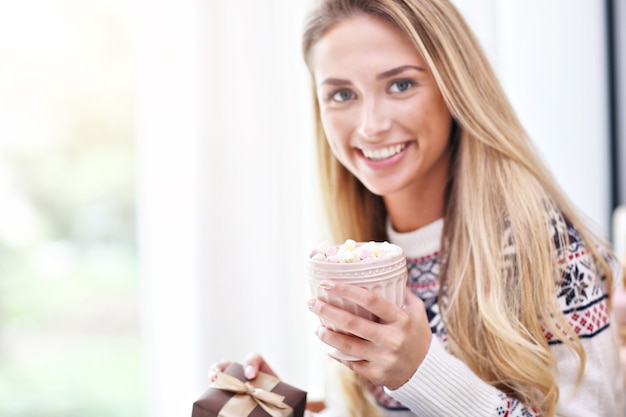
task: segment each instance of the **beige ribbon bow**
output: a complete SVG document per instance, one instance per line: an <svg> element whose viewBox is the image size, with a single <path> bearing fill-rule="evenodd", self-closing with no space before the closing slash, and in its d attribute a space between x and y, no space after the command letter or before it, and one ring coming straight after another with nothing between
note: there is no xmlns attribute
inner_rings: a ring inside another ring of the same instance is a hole
<svg viewBox="0 0 626 417"><path fill-rule="evenodd" d="M230 399L220 411L219 417L242 416L248 416L257 405L261 406L271 417L288 417L292 415L293 409L282 401L286 397L270 391L279 382L274 378L265 378L265 374L260 373L254 381L254 383L241 381L235 377L219 371L209 387L236 393L236 395Z"/></svg>

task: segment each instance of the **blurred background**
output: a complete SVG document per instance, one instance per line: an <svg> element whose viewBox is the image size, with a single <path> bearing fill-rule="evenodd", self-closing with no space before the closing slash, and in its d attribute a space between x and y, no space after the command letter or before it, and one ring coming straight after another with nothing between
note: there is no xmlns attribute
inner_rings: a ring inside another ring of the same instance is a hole
<svg viewBox="0 0 626 417"><path fill-rule="evenodd" d="M145 386L141 361L138 287L136 211L135 69L137 61L129 25L130 9L126 1L59 1L27 0L0 4L0 416L145 416Z"/></svg>
<svg viewBox="0 0 626 417"><path fill-rule="evenodd" d="M251 351L261 352L285 381L309 391L310 399L324 397L326 350L313 335L316 324L307 309L302 263L309 250L328 236L317 202L309 78L300 55L301 22L315 0L160 0L25 0L0 2L0 417L166 417L191 415L191 404L207 386L207 366L220 359L241 360ZM556 0L550 1L454 0L481 41L524 125L562 186L601 234L625 245L612 229L613 209L624 201L626 146L625 3L621 1Z"/></svg>

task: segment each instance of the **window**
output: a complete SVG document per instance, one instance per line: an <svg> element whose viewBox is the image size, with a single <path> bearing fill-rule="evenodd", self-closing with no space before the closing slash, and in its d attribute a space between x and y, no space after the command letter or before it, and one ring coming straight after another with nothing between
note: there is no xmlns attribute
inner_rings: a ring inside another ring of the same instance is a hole
<svg viewBox="0 0 626 417"><path fill-rule="evenodd" d="M143 416L143 379L139 332L139 293L135 238L134 58L127 17L131 3L120 0L82 2L75 0L27 0L0 5L0 250L0 416Z"/></svg>

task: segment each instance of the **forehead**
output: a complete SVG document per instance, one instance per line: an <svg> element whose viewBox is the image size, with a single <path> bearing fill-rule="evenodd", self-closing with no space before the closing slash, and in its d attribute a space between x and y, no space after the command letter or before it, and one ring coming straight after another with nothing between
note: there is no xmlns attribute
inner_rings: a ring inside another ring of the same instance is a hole
<svg viewBox="0 0 626 417"><path fill-rule="evenodd" d="M359 15L342 21L331 28L314 44L311 50L311 68L316 79L332 76L338 76L358 70L384 71L392 67L403 65L414 65L426 68L426 63L411 40L404 33L388 22L380 18L367 15Z"/></svg>

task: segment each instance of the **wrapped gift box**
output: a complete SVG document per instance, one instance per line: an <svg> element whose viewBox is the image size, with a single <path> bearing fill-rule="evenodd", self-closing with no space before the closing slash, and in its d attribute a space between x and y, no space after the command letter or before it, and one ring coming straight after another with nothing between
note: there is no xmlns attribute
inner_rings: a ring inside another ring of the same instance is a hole
<svg viewBox="0 0 626 417"><path fill-rule="evenodd" d="M242 365L234 362L222 374L218 374L217 378L198 400L193 403L192 417L303 417L306 405L306 392L282 382L273 376L260 372L256 378L250 381L245 378Z"/></svg>

